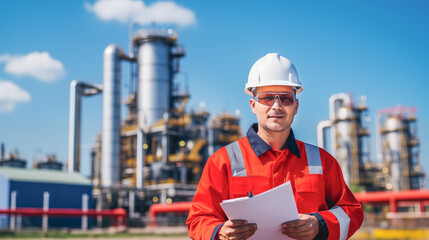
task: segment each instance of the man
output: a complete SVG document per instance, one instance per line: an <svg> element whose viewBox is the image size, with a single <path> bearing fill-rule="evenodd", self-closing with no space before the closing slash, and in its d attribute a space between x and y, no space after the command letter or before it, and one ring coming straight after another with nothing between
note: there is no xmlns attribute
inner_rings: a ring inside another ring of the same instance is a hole
<svg viewBox="0 0 429 240"><path fill-rule="evenodd" d="M338 162L328 153L322 149L295 139L291 125L298 111L299 103L295 96L303 90L294 65L287 59L276 53L270 53L257 61L250 70L245 92L254 97L250 101L250 106L257 119L258 124L253 124L249 129L246 136L220 149L207 160L187 221L190 238L195 239L249 239L257 230L256 224L248 222L244 219L228 219L219 204L224 200L246 196L250 190L256 195L279 185L287 181L291 182L299 214L299 219L279 224L281 233L295 239L346 239L351 237L359 228L363 220L362 208L345 183Z"/></svg>

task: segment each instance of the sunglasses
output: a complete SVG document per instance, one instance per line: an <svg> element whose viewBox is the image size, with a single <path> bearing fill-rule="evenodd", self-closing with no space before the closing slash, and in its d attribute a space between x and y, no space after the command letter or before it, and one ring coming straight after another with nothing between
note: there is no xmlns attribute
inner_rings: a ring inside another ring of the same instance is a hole
<svg viewBox="0 0 429 240"><path fill-rule="evenodd" d="M281 93L275 92L264 92L266 93L262 93L255 95L254 99L260 103L267 106L272 106L277 97L282 106L288 106L294 104L295 100L296 100L295 95L294 93L286 92Z"/></svg>

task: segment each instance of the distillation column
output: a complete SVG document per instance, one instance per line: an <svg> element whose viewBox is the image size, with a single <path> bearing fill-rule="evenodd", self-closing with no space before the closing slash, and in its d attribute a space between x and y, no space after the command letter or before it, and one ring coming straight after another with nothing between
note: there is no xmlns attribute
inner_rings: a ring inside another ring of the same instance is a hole
<svg viewBox="0 0 429 240"><path fill-rule="evenodd" d="M419 162L419 153L418 148L419 142L417 137L416 120L416 108L404 107L400 106L391 108L378 110L377 119L378 127L377 136L377 147L379 160L381 160L384 166L383 172L386 172L385 181L385 187L389 190L399 190L418 189L423 187L423 180L424 174Z"/></svg>
<svg viewBox="0 0 429 240"><path fill-rule="evenodd" d="M176 42L177 34L172 31L166 32L152 29L137 31L132 42L137 48L138 70L139 74L138 79L138 126L143 129L150 127L165 117L164 114L169 113L171 106L171 88L174 70L172 69L173 65L174 55L172 49Z"/></svg>
<svg viewBox="0 0 429 240"><path fill-rule="evenodd" d="M119 167L120 145L120 98L121 94L120 87L120 55L122 55L122 51L116 45L109 45L104 52L103 79L104 92L103 95L103 106L102 129L102 146L101 183L103 187L108 187L117 186L119 183L119 173L118 171Z"/></svg>
<svg viewBox="0 0 429 240"><path fill-rule="evenodd" d="M363 162L364 152L363 137L368 136L368 132L362 125L362 112L366 110L365 97L361 98L362 102L355 106L352 101L352 97L344 93L339 93L331 96L329 100L329 111L330 119L320 122L317 127L317 137L319 147L326 148L325 139L325 133L323 129L330 128L330 132L331 142L330 140L331 153L338 161L341 167L345 181L348 185L353 184L358 185L362 184L365 178L363 172Z"/></svg>
<svg viewBox="0 0 429 240"><path fill-rule="evenodd" d="M124 55L123 51L118 47L112 44L104 50L103 77L103 106L102 129L102 138L101 185L104 187L114 187L120 185L119 178L120 143L121 120L120 116L121 94L121 76L120 61L123 60L133 61L134 59Z"/></svg>

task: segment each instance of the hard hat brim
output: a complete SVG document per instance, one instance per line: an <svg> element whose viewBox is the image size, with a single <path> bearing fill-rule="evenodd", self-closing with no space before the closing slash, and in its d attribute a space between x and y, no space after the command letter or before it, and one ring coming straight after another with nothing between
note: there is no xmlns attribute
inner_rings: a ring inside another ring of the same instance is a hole
<svg viewBox="0 0 429 240"><path fill-rule="evenodd" d="M253 96L252 90L251 92L250 89L254 89L258 87L267 86L290 86L294 89L296 90L296 94L300 93L304 90L303 89L302 85L290 82L286 82L283 80L270 80L272 81L268 81L261 83L256 83L258 84L253 83L251 84L247 83L244 90L247 95Z"/></svg>

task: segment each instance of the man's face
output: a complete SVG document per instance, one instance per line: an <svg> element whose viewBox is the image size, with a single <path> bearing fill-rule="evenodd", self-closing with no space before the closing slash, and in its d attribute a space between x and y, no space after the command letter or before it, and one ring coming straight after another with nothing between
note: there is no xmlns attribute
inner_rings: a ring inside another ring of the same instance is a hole
<svg viewBox="0 0 429 240"><path fill-rule="evenodd" d="M264 130L268 132L281 132L285 131L289 129L298 110L299 103L297 99L293 105L285 106L280 103L278 98L276 98L272 106L268 106L258 102L254 99L250 99L250 105L253 113L256 115L259 126ZM261 87L258 87L255 95L268 92L281 93L289 92L290 93L295 93L292 87L286 86L265 86Z"/></svg>

